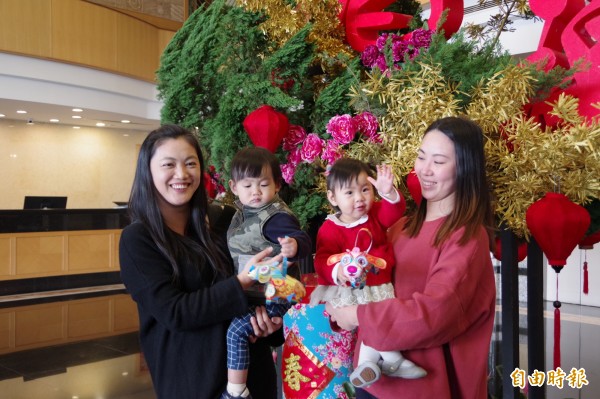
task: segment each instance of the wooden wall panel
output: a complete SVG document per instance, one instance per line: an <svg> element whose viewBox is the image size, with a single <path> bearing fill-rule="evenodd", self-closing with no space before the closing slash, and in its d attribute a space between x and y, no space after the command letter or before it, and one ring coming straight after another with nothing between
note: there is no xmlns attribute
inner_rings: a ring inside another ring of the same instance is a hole
<svg viewBox="0 0 600 399"><path fill-rule="evenodd" d="M46 275L59 274L64 272L65 260L65 237L63 233L48 233L44 236L39 233L32 233L31 236L20 236L16 238L16 274L22 277L31 277L41 275Z"/></svg>
<svg viewBox="0 0 600 399"><path fill-rule="evenodd" d="M5 350L14 346L13 338L14 338L13 332L14 332L14 313L4 312L6 313L0 313L0 353Z"/></svg>
<svg viewBox="0 0 600 399"><path fill-rule="evenodd" d="M65 324L65 314L62 303L55 303L39 307L26 309L20 311L15 313L15 344L16 348L27 346L33 344L47 344L59 342L63 340L65 336L64 326Z"/></svg>
<svg viewBox="0 0 600 399"><path fill-rule="evenodd" d="M132 299L129 295L124 295L121 297L115 298L113 302L114 306L114 331L129 331L139 329L139 321L136 303Z"/></svg>
<svg viewBox="0 0 600 399"><path fill-rule="evenodd" d="M116 38L117 33L116 26L116 13L108 9L77 0L52 0L52 57L58 59L111 70L116 70L117 63Z"/></svg>
<svg viewBox="0 0 600 399"><path fill-rule="evenodd" d="M0 51L4 51L67 62L96 68L137 78L146 81L155 82L155 73L160 61L160 56L176 31L183 24L173 21L173 31L164 26L156 26L128 14L81 0L0 0Z"/></svg>
<svg viewBox="0 0 600 399"><path fill-rule="evenodd" d="M112 324L111 315L111 302L101 299L75 303L67 303L68 310L67 327L67 338L90 338L98 336L104 336L111 331Z"/></svg>
<svg viewBox="0 0 600 399"><path fill-rule="evenodd" d="M110 231L106 232L98 231L94 232L86 231L81 232L70 232L68 239L68 270L71 272L89 272L112 268L113 250L113 235Z"/></svg>
<svg viewBox="0 0 600 399"><path fill-rule="evenodd" d="M158 35L158 49L159 59L160 61L160 57L164 51L167 46L174 36L176 32L175 31L159 30Z"/></svg>
<svg viewBox="0 0 600 399"><path fill-rule="evenodd" d="M135 304L128 294L118 294L93 298L77 299L63 302L47 303L0 309L0 354L39 347L61 344L137 331L139 324Z"/></svg>
<svg viewBox="0 0 600 399"><path fill-rule="evenodd" d="M51 57L51 35L49 34L51 27L51 0L2 0L0 3L0 49L12 52L28 54L39 57Z"/></svg>
<svg viewBox="0 0 600 399"><path fill-rule="evenodd" d="M0 277L9 276L12 272L11 261L12 257L11 250L11 245L12 239L7 237L2 237L4 238L0 238Z"/></svg>
<svg viewBox="0 0 600 399"><path fill-rule="evenodd" d="M120 270L119 249L119 244L121 235L121 231L119 230L120 231L115 231L113 237L113 249L114 247L113 265L115 269Z"/></svg>
<svg viewBox="0 0 600 399"><path fill-rule="evenodd" d="M12 279L56 276L74 274L102 272L113 272L119 270L118 247L121 233L120 229L108 230L61 231L53 232L18 233L8 233L0 234L0 277L5 280Z"/></svg>
<svg viewBox="0 0 600 399"><path fill-rule="evenodd" d="M155 81L155 72L158 68L160 54L157 47L158 39L158 29L146 23L137 20L122 14L116 14L116 46L117 62L116 67L118 70L131 75L141 75L145 80Z"/></svg>

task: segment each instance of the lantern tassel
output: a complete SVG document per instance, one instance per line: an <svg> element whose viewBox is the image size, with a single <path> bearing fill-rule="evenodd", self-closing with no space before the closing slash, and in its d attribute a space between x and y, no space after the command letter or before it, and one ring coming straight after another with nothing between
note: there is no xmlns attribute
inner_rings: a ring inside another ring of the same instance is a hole
<svg viewBox="0 0 600 399"><path fill-rule="evenodd" d="M561 303L558 299L559 285L559 275L557 272L556 277L556 299L553 303L554 309L554 352L553 356L554 370L561 366L561 349L560 345L561 337L561 328L560 311Z"/></svg>
<svg viewBox="0 0 600 399"><path fill-rule="evenodd" d="M559 303L559 307L555 307L554 314L554 357L553 355L554 370L560 367L561 361L561 353L560 342L561 336L560 315L560 302L555 301Z"/></svg>
<svg viewBox="0 0 600 399"><path fill-rule="evenodd" d="M586 260L583 265L583 293L587 295L589 291L588 282L588 264Z"/></svg>

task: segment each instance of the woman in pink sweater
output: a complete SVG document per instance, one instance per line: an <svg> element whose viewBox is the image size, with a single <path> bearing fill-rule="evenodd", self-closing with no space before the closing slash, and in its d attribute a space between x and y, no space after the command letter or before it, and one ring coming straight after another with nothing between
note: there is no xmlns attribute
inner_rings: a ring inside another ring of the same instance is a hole
<svg viewBox="0 0 600 399"><path fill-rule="evenodd" d="M381 351L400 350L406 358L426 369L429 374L419 379L390 378L384 375L370 387L357 390L357 399L377 398L384 399L396 398L400 392L404 398L469 399L485 399L487 395L487 362L495 312L496 290L490 255L493 217L485 171L484 137L478 125L466 119L455 117L446 117L436 121L427 128L415 162L415 171L420 181L423 198L416 213L399 221L389 232L397 265L393 278L395 298L379 302L336 308L328 305L327 310L340 327L347 329L359 328L358 340Z"/></svg>

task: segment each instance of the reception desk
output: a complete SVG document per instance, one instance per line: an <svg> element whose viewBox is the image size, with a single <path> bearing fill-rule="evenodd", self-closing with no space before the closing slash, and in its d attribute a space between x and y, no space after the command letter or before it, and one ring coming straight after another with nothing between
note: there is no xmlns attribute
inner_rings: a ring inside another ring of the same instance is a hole
<svg viewBox="0 0 600 399"><path fill-rule="evenodd" d="M120 282L119 271L118 245L122 228L128 224L127 208L109 209L0 210L0 295L15 294L25 292L72 288L93 285L113 284Z"/></svg>

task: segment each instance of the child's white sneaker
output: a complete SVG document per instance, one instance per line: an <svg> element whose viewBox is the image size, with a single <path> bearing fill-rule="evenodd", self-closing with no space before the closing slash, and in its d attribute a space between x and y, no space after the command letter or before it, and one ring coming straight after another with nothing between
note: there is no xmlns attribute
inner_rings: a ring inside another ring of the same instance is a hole
<svg viewBox="0 0 600 399"><path fill-rule="evenodd" d="M427 372L422 368L418 366L411 361L405 358L402 358L394 363L381 360L377 363L381 368L381 372L385 375L393 377L399 377L409 379L416 379L421 378L427 375Z"/></svg>
<svg viewBox="0 0 600 399"><path fill-rule="evenodd" d="M375 382L379 379L381 375L381 371L377 364L369 361L365 361L357 366L355 370L351 373L349 378L352 385L358 388L362 388L367 387Z"/></svg>

